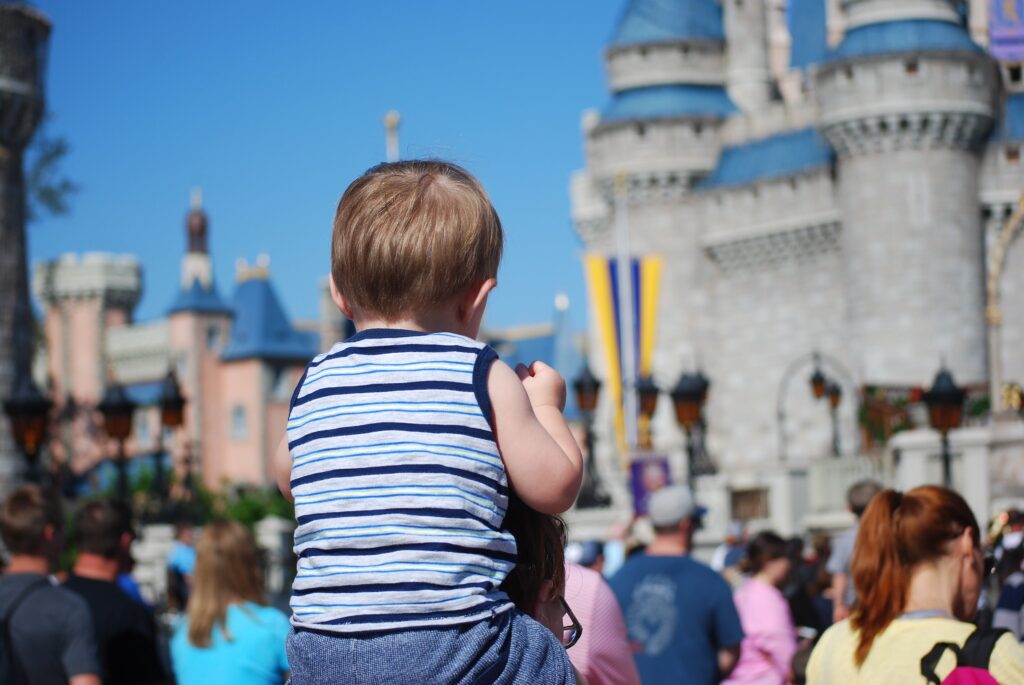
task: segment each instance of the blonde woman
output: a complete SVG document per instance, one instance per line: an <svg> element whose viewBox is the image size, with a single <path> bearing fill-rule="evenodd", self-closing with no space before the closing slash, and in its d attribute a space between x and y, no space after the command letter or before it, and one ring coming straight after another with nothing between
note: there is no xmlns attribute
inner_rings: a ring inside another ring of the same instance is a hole
<svg viewBox="0 0 1024 685"><path fill-rule="evenodd" d="M171 652L175 674L179 685L218 683L228 684L277 685L285 681L289 669L285 653L285 639L290 628L287 617L279 611L265 605L260 559L251 535L245 527L235 522L217 522L206 526L197 547L197 559L186 618L175 632L171 642Z"/></svg>

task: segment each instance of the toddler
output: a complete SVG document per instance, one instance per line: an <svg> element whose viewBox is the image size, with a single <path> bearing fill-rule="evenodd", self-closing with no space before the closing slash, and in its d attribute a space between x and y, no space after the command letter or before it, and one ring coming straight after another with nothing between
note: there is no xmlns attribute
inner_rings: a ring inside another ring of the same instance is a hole
<svg viewBox="0 0 1024 685"><path fill-rule="evenodd" d="M339 202L333 228L331 295L343 314L354 322L358 333L310 362L292 397L286 441L278 452L278 477L283 491L294 497L297 524L293 546L299 563L291 600L293 630L287 644L294 685L329 683L502 683L575 683L565 651L551 632L519 611L498 587L516 563L516 541L503 525L511 487L535 511L552 514L567 510L575 499L581 480L581 455L563 417L566 384L556 371L539 362L511 369L489 347L476 341L489 294L494 288L503 245L502 225L484 189L466 170L439 161L406 161L375 166L351 184Z"/></svg>

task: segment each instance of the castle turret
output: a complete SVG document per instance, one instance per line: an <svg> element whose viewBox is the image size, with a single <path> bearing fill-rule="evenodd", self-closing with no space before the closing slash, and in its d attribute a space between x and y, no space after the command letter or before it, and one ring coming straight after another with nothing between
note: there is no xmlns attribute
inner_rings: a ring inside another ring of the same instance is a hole
<svg viewBox="0 0 1024 685"><path fill-rule="evenodd" d="M722 0L726 38L726 56L727 60L726 81L729 94L733 101L745 112L754 111L763 106L771 99L772 90L769 60L767 9L765 0Z"/></svg>
<svg viewBox="0 0 1024 685"><path fill-rule="evenodd" d="M848 32L817 75L822 130L838 154L838 198L843 218L842 242L850 344L862 383L869 385L916 385L928 381L943 358L963 383L979 383L985 379L982 232L978 182L980 150L993 124L999 84L993 61L969 38L953 0L842 0Z"/></svg>

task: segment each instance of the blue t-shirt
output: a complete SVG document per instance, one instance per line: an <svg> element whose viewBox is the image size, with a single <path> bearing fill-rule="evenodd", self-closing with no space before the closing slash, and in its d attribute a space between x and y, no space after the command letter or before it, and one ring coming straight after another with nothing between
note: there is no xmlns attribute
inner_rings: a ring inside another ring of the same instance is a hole
<svg viewBox="0 0 1024 685"><path fill-rule="evenodd" d="M653 556L639 554L628 559L610 583L622 609L637 668L644 685L680 684L711 685L718 682L717 650L739 646L744 636L730 588L721 576L705 565L684 556Z"/></svg>
<svg viewBox="0 0 1024 685"><path fill-rule="evenodd" d="M179 541L175 543L171 553L168 558L167 566L185 576L189 576L193 573L196 562L196 553L194 548Z"/></svg>
<svg viewBox="0 0 1024 685"><path fill-rule="evenodd" d="M220 628L215 626L212 632L211 647L199 648L189 643L187 618L179 624L171 641L171 656L178 685L203 685L211 683L226 685L280 685L289 669L285 651L285 641L290 628L288 618L277 609L248 602L228 607L225 623L232 638L229 642Z"/></svg>

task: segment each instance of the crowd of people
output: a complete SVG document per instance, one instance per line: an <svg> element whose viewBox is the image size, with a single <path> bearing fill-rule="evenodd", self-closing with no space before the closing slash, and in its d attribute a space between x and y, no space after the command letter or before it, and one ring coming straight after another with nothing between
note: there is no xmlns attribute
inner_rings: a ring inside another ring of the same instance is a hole
<svg viewBox="0 0 1024 685"><path fill-rule="evenodd" d="M963 497L946 488L926 486L902 493L865 482L851 488L847 504L860 523L830 543L817 537L806 555L803 541L734 525L711 567L696 559L694 542L705 515L688 486L668 485L651 494L646 517L654 532L646 544L604 548L596 541L567 548L563 514L579 494L584 457L563 415L567 388L558 373L541 362L510 368L476 338L496 278L504 240L500 220L479 182L456 165L438 161L406 161L376 166L350 185L337 208L332 245L331 297L358 332L311 362L292 395L286 435L274 461L279 488L295 502L295 570L289 616L267 605L258 552L249 531L237 522L208 522L194 547L190 528L181 526L169 562L170 595L183 612L164 651L153 615L127 576L134 533L129 509L114 502L87 502L75 512L73 532L77 557L67 574L50 576L63 545L63 517L57 500L36 486L18 487L0 508L0 531L10 556L0 586L3 682L29 685L151 683L356 684L637 685L728 683L734 685L939 683L955 670L971 668L1002 684L1024 685L1024 650L1019 643L1024 587L1020 553L1024 519L1010 514L998 540L987 540ZM998 550L997 588L985 566L986 543Z"/></svg>

